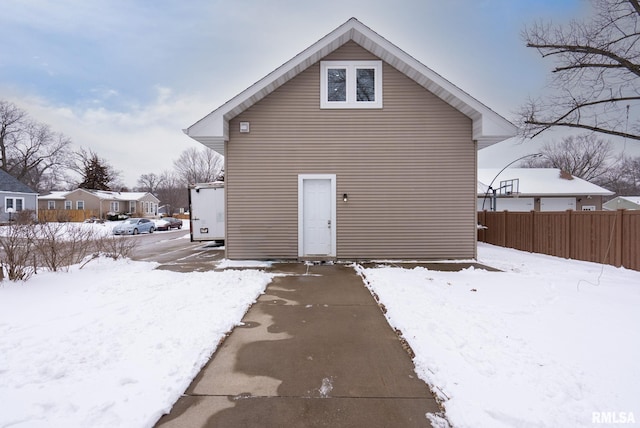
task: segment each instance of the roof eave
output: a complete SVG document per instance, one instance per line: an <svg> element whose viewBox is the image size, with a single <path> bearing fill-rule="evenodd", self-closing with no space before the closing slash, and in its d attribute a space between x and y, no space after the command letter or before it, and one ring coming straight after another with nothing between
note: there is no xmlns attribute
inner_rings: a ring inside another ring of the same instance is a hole
<svg viewBox="0 0 640 428"><path fill-rule="evenodd" d="M229 120L255 104L288 81L344 44L352 40L401 72L473 120L472 138L478 143L478 150L517 135L517 129L513 124L402 50L353 17L339 27L245 90L183 131L187 135L224 156L224 142L229 140Z"/></svg>

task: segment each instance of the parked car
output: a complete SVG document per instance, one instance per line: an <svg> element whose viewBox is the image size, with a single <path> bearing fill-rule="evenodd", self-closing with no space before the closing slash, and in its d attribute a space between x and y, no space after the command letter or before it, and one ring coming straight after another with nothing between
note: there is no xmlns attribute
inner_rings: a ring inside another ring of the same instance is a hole
<svg viewBox="0 0 640 428"><path fill-rule="evenodd" d="M126 220L122 223L118 225L113 228L113 234L118 235L135 235L146 232L153 233L155 229L155 223L149 219L141 218L131 218Z"/></svg>
<svg viewBox="0 0 640 428"><path fill-rule="evenodd" d="M169 230L173 228L181 229L183 224L181 220L176 218L170 217L165 217L155 221L157 230Z"/></svg>

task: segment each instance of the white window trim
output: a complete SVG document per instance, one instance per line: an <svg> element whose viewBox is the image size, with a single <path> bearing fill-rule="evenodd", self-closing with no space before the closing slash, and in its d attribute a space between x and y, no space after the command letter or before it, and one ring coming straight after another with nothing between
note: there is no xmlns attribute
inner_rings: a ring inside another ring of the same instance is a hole
<svg viewBox="0 0 640 428"><path fill-rule="evenodd" d="M6 213L8 212L7 201L12 199L13 203L11 208L15 211L12 212L17 212L22 211L25 209L25 205L24 198L22 197L5 197L5 201L4 208L5 206L4 212ZM21 207L22 205L22 210L17 210L16 206L17 206L16 200L21 200L22 202Z"/></svg>
<svg viewBox="0 0 640 428"><path fill-rule="evenodd" d="M77 200L76 203L76 209L79 210L84 210L85 204L84 205L84 200ZM82 208L78 207L81 205L79 204L82 204Z"/></svg>
<svg viewBox="0 0 640 428"><path fill-rule="evenodd" d="M379 60L375 61L321 61L320 104L320 109L362 109L370 108L379 109L383 107L382 76L382 61ZM356 70L360 68L373 68L375 71L375 101L356 101ZM328 83L327 79L328 73L328 69L341 68L346 69L346 101L328 101Z"/></svg>
<svg viewBox="0 0 640 428"><path fill-rule="evenodd" d="M73 206L72 204L73 202L69 200L66 200L64 204L64 209L67 210L71 210Z"/></svg>
<svg viewBox="0 0 640 428"><path fill-rule="evenodd" d="M51 210L55 209L55 207L56 205L54 200L50 200L48 201L47 202L47 209L51 209Z"/></svg>
<svg viewBox="0 0 640 428"><path fill-rule="evenodd" d="M110 204L110 211L115 213L119 213L120 212L119 201L111 201Z"/></svg>

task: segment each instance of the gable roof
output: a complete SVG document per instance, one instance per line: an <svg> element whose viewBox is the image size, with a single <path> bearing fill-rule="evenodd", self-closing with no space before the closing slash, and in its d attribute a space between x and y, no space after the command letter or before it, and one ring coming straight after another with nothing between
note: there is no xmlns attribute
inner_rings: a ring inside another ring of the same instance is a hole
<svg viewBox="0 0 640 428"><path fill-rule="evenodd" d="M5 192L23 193L38 194L28 186L23 183L5 171L0 168L0 191Z"/></svg>
<svg viewBox="0 0 640 428"><path fill-rule="evenodd" d="M159 199L154 195L148 192L127 192L105 191L79 188L71 191L53 191L46 195L40 196L39 199L46 200L64 200L69 194L77 192L83 192L88 193L102 200L125 201L138 201L148 195L154 197L159 203Z"/></svg>
<svg viewBox="0 0 640 428"><path fill-rule="evenodd" d="M532 196L561 196L584 195L611 195L615 193L604 188L577 177L570 179L561 178L561 170L554 168L510 168L506 169L499 174L500 169L488 169L480 168L478 171L478 194L485 194L493 179L492 187L498 189L501 181L506 180L519 179L519 192L521 196L531 195Z"/></svg>
<svg viewBox="0 0 640 428"><path fill-rule="evenodd" d="M618 197L629 202L636 205L640 206L640 196L622 196Z"/></svg>
<svg viewBox="0 0 640 428"><path fill-rule="evenodd" d="M619 196L612 199L603 204L603 209L608 210L613 210L624 209L635 210L640 209L640 196Z"/></svg>
<svg viewBox="0 0 640 428"><path fill-rule="evenodd" d="M68 191L52 191L47 194L38 196L38 199L43 200L64 200L67 194L71 192Z"/></svg>
<svg viewBox="0 0 640 428"><path fill-rule="evenodd" d="M152 194L148 192L124 192L108 191L90 190L86 190L95 195L99 198L105 200L130 201L138 201L148 195L152 196L154 198L159 201L159 199Z"/></svg>
<svg viewBox="0 0 640 428"><path fill-rule="evenodd" d="M353 41L395 68L471 119L473 124L472 136L477 142L478 150L516 135L517 128L510 122L462 90L385 39L355 18L351 18L339 27L281 66L188 128L183 130L187 135L219 153L224 155L224 142L229 140L229 121L271 93L291 79L335 50L349 41Z"/></svg>

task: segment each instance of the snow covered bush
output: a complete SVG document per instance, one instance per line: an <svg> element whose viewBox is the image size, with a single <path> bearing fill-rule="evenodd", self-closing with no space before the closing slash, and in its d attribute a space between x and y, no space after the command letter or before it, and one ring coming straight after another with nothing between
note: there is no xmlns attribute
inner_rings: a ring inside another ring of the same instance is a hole
<svg viewBox="0 0 640 428"><path fill-rule="evenodd" d="M33 225L33 233L36 239L34 241L34 249L37 256L38 265L45 267L52 271L67 270L70 265L78 263L84 259L87 255L97 251L102 234L90 227L86 227L81 223L45 223Z"/></svg>
<svg viewBox="0 0 640 428"><path fill-rule="evenodd" d="M128 237L120 236L112 236L98 241L97 251L102 255L109 257L115 260L123 258L129 257L136 246L139 240L132 239L128 239Z"/></svg>
<svg viewBox="0 0 640 428"><path fill-rule="evenodd" d="M0 235L0 245L2 248L0 263L0 280L5 278L5 274L11 281L23 281L29 279L36 270L36 263L35 256L33 252L34 241L33 228L33 224L13 224L5 228L5 233Z"/></svg>
<svg viewBox="0 0 640 428"><path fill-rule="evenodd" d="M137 240L125 239L118 239L112 236L104 229L96 229L89 224L79 223L63 223L51 222L38 224L30 223L15 223L2 228L0 232L0 245L3 250L0 254L0 281L6 277L13 281L26 281L40 268L55 272L60 271L68 271L70 266L81 262L90 256L94 258L101 255L114 259L129 257L136 245Z"/></svg>

